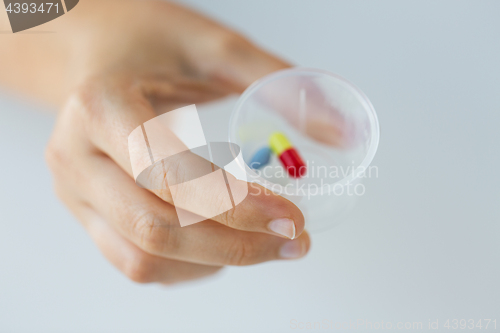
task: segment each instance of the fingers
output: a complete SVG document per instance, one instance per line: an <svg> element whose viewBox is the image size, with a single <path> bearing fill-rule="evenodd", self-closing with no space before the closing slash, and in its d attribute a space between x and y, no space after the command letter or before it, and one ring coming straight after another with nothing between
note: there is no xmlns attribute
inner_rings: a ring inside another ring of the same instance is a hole
<svg viewBox="0 0 500 333"><path fill-rule="evenodd" d="M90 166L84 166L93 177L81 177L78 185L90 200L91 206L122 235L147 253L172 259L207 265L248 265L271 260L300 258L307 253L310 242L306 233L294 241L259 233L250 233L232 229L212 221L207 221L183 228L179 226L175 209L148 191L137 187L133 181L110 160L105 157L95 157L92 161Z"/></svg>
<svg viewBox="0 0 500 333"><path fill-rule="evenodd" d="M76 199L74 195L67 191L59 187L59 195L64 202L83 224L105 257L117 268L132 281L140 283L145 283L158 282L164 284L172 284L206 277L216 273L223 267L217 266L212 266L189 263L164 258L147 253L129 241L118 233L91 208L83 202Z"/></svg>
<svg viewBox="0 0 500 333"><path fill-rule="evenodd" d="M160 198L176 207L182 226L203 220L194 218L193 222L189 222L190 216L185 217L179 209L189 211L200 217L209 218L232 228L246 231L261 232L292 239L300 235L304 229L304 217L298 208L286 199L271 192L256 184L250 184L219 168L214 168L213 164L189 151L169 157L143 171L137 179L138 183L151 190ZM173 141L166 138L162 140L170 146ZM163 151L167 150L173 147L164 147ZM144 157L146 163L152 163ZM163 134L169 130L161 130ZM154 154L156 150L152 149Z"/></svg>
<svg viewBox="0 0 500 333"><path fill-rule="evenodd" d="M210 218L232 228L247 231L262 232L292 239L300 235L304 229L304 216L294 204L280 196L274 194L257 185L252 185L237 179L229 173L222 175L220 170L213 172L211 163L191 153L180 161L171 159L163 164L156 164L154 169L148 171L152 180L161 183L167 178L168 187L160 188L150 188L162 199L176 206L205 218ZM108 155L130 175L138 175L138 171L152 164L148 152L152 152L155 161L187 150L183 143L167 128L161 126L159 122L146 122L156 115L141 93L144 87L140 82L132 86L125 80L109 80L91 86L78 96L74 107L82 109L84 122L88 123L85 136L89 136L93 144L101 151ZM129 141L129 135L134 132L138 139L138 146L150 145L149 150L143 149L142 158L134 158L133 142ZM148 142L144 143L144 129L150 127L150 123L152 130L147 129ZM207 174L193 182L188 182L196 177L190 175ZM234 201L229 198L228 185ZM138 127L145 122L144 128ZM134 167L136 163L143 166Z"/></svg>
<svg viewBox="0 0 500 333"><path fill-rule="evenodd" d="M87 225L87 229L99 248L106 258L129 278L133 281L141 283L158 282L165 284L172 284L206 277L216 273L223 267L196 264L169 259L149 254L142 250L120 235L110 226L103 220L96 216L88 220Z"/></svg>

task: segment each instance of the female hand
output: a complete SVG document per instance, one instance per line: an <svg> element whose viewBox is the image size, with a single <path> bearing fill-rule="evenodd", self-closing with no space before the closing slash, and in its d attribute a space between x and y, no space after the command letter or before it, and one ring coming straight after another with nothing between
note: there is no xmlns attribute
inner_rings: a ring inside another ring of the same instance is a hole
<svg viewBox="0 0 500 333"><path fill-rule="evenodd" d="M286 63L259 49L239 35L203 17L177 5L161 1L87 1L81 3L59 22L54 21L52 29L64 29L64 41L52 41L65 51L62 72L72 73L65 82L73 88L61 111L46 153L48 163L53 173L57 194L82 223L108 260L134 281L172 283L198 278L215 273L224 265L249 265L271 260L300 258L305 255L311 243L304 230L304 219L299 209L289 201L279 196L257 191L255 186L249 186L249 194L243 202L227 212L197 224L181 228L169 193L148 191L136 185L132 176L127 143L129 134L138 126L158 115L155 107L159 105L172 110L180 106L209 101L234 92L240 92L252 82L267 73L287 67ZM199 206L220 204L212 189L201 186L191 193L184 193L184 202L192 202L188 209L197 213ZM41 87L37 92L55 102L63 98L60 92L44 93ZM207 201L190 200L201 193Z"/></svg>

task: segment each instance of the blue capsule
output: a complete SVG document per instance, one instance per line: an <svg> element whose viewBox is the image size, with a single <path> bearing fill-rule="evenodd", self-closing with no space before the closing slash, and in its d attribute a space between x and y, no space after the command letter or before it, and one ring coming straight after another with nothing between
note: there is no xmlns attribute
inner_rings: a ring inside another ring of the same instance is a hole
<svg viewBox="0 0 500 333"><path fill-rule="evenodd" d="M264 166L268 164L270 159L271 153L271 149L268 147L264 147L260 149L253 155L253 156L250 162L250 167L254 169L259 169Z"/></svg>

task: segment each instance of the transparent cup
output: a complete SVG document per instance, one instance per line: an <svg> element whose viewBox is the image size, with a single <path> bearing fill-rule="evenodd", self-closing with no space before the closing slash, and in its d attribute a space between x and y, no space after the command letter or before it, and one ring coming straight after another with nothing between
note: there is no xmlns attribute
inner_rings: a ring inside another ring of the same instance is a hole
<svg viewBox="0 0 500 333"><path fill-rule="evenodd" d="M242 168L246 171L248 181L259 185L294 202L303 212L306 222L306 228L310 231L324 230L339 223L353 207L357 198L365 193L363 178L375 176L376 168L369 167L378 147L379 137L379 126L376 113L371 103L361 90L342 77L322 70L303 68L293 68L275 72L253 83L239 98L231 116L229 127L229 142L237 144L241 149L243 156ZM304 177L296 179L289 176L277 156L272 156L269 164L260 169L254 170L249 165L253 155L261 148L268 146L270 136L277 132L284 133L305 162L307 169Z"/></svg>

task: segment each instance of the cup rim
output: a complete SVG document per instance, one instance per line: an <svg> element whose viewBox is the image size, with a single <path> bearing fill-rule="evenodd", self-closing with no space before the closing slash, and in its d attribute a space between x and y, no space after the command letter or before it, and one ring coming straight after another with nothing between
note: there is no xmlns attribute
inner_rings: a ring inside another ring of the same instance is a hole
<svg viewBox="0 0 500 333"><path fill-rule="evenodd" d="M242 106L253 93L262 86L277 79L289 76L296 76L302 74L319 74L328 76L343 83L350 91L359 96L359 99L363 105L367 113L369 121L371 134L369 146L365 156L360 164L348 175L332 184L324 184L321 188L323 191L326 187L345 186L359 179L361 174L369 167L375 155L378 148L380 136L380 131L378 118L374 107L366 95L354 84L340 75L319 69L303 67L294 67L276 71L261 78L252 83L242 94L238 99L231 113L229 121L229 142L237 144L236 135L236 122ZM244 165L239 165L248 175L247 179L251 179L255 182L274 192L283 193L284 186L280 184L274 183L260 176L244 162L242 158ZM320 191L313 195L305 191L308 196L318 195Z"/></svg>

